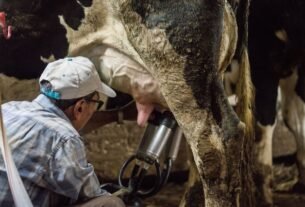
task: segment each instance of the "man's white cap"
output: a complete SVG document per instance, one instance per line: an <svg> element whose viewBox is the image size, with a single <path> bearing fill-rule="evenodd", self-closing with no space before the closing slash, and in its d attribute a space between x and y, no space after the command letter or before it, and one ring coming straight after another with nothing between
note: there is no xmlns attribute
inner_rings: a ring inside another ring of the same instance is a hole
<svg viewBox="0 0 305 207"><path fill-rule="evenodd" d="M109 97L115 97L116 95L115 91L101 81L94 65L88 58L83 57L79 56L80 57L69 57L62 59L49 63L41 75L39 80L41 92L47 96L51 98L58 99L64 99L62 100L80 98L88 95L96 91L97 92L104 94ZM52 86L48 88L42 87L42 81L48 81Z"/></svg>

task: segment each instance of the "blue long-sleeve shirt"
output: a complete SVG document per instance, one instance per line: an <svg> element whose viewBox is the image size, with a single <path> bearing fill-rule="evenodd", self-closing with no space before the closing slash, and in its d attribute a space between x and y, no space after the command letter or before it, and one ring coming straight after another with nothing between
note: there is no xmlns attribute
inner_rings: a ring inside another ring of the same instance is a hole
<svg viewBox="0 0 305 207"><path fill-rule="evenodd" d="M2 105L3 118L7 136L11 148L14 161L24 183L26 189L34 205L39 207L50 206L57 206L72 203L76 200L90 198L107 193L100 189L100 184L95 173L92 165L87 162L84 145L81 137L78 132L74 129L71 123L64 113L51 102L48 98L43 95L39 95L36 99L31 102L10 102ZM0 155L0 206L14 206L13 200L9 185L2 155Z"/></svg>

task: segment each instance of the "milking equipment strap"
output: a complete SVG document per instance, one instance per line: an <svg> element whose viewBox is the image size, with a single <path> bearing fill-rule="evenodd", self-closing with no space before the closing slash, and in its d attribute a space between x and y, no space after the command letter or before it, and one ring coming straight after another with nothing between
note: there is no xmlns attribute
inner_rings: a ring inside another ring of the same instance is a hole
<svg viewBox="0 0 305 207"><path fill-rule="evenodd" d="M10 148L6 137L5 132L2 115L2 111L1 107L2 101L1 90L0 92L0 145L3 158L7 172L8 179L9 181L9 185L13 196L14 202L16 207L33 207L32 203L26 191L22 181L15 164L13 160Z"/></svg>

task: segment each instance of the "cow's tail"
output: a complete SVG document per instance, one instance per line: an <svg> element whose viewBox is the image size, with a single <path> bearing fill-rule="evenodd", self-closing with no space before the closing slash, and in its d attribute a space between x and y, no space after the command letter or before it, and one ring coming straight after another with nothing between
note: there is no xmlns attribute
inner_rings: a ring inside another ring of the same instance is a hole
<svg viewBox="0 0 305 207"><path fill-rule="evenodd" d="M236 93L238 98L238 102L236 110L239 116L240 120L244 122L246 126L245 136L243 143L243 152L241 156L241 170L243 173L241 180L243 190L240 197L240 201L243 205L241 206L255 206L254 186L253 177L253 159L254 129L254 121L253 110L254 90L250 76L250 67L248 53L246 47L242 52L240 57L240 61L239 79L236 86Z"/></svg>
<svg viewBox="0 0 305 207"><path fill-rule="evenodd" d="M251 79L250 70L250 66L248 52L247 48L248 40L248 19L250 0L244 0L234 1L232 0L231 3L238 2L235 8L238 28L238 39L236 52L234 58L238 60L239 64L239 76L236 87L236 94L238 98L238 102L236 108L237 113L241 121L245 122L246 128L244 140L242 144L241 165L241 170L242 174L241 179L241 185L242 191L240 197L241 206L246 206L251 207L256 206L255 197L255 190L253 178L253 161L254 127L254 118L253 114L254 110L254 90Z"/></svg>
<svg viewBox="0 0 305 207"><path fill-rule="evenodd" d="M246 126L246 137L249 138L253 138L254 136L254 118L253 114L254 100L254 90L251 79L250 74L250 66L248 54L248 50L245 46L240 57L239 73L239 77L236 88L236 93L239 101L238 102L236 110L239 117L245 124Z"/></svg>
<svg viewBox="0 0 305 207"><path fill-rule="evenodd" d="M253 108L254 104L253 102L254 98L254 94L252 82L250 76L250 66L248 52L247 48L248 42L248 19L250 0L240 0L238 4L234 6L233 10L237 11L236 12L236 18L238 29L238 38L236 50L234 59L237 59L239 63L239 77L236 88L236 93L239 100L239 104L237 106L237 112L240 118L246 125L246 137L254 138L254 127ZM230 1L232 6L233 2L238 2L236 1Z"/></svg>

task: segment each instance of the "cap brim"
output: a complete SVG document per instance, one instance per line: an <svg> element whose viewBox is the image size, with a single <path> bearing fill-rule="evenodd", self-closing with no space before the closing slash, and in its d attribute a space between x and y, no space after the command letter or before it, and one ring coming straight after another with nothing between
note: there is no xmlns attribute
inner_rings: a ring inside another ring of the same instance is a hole
<svg viewBox="0 0 305 207"><path fill-rule="evenodd" d="M100 83L98 90L97 88L97 92L104 94L109 97L116 97L116 92L111 88L105 84L101 82L100 81L101 85Z"/></svg>

